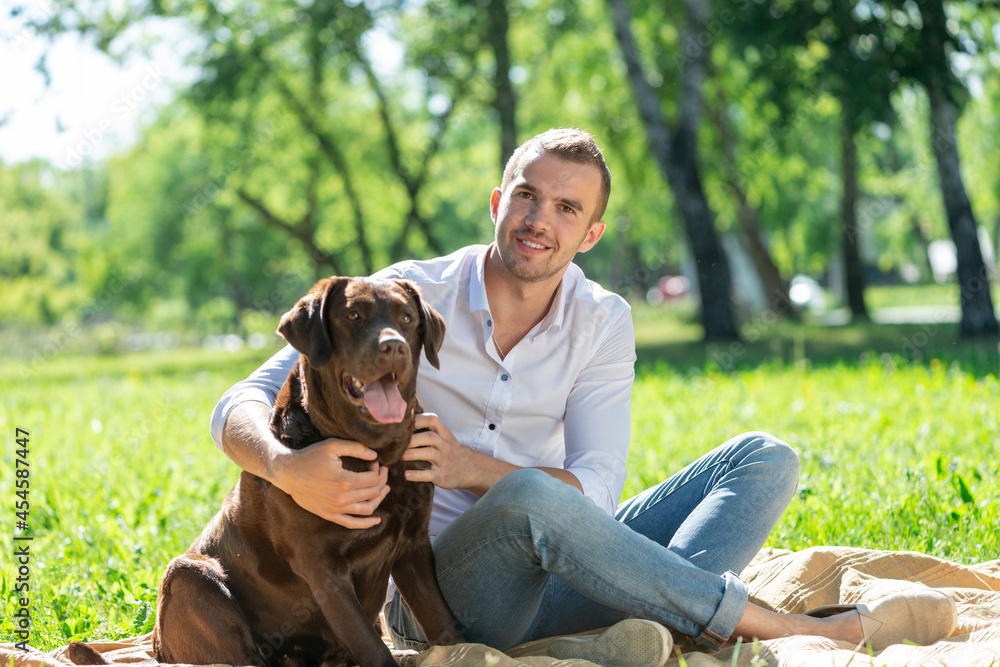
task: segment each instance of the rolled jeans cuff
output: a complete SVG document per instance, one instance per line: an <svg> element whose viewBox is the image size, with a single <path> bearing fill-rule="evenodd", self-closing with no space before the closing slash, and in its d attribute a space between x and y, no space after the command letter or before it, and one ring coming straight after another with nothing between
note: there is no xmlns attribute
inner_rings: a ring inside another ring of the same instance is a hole
<svg viewBox="0 0 1000 667"><path fill-rule="evenodd" d="M737 625L744 615L749 596L748 589L745 583L734 572L727 572L722 575L725 581L725 587L723 596L714 614L702 632L697 638L697 642L716 648L721 648L729 639L734 632Z"/></svg>

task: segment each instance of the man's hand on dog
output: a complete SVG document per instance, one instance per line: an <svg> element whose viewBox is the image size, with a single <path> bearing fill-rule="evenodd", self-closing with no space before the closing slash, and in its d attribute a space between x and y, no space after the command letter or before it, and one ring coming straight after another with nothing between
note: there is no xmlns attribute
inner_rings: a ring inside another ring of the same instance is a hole
<svg viewBox="0 0 1000 667"><path fill-rule="evenodd" d="M416 414L414 427L417 432L413 435L409 447L403 454L403 461L425 461L430 464L430 468L407 470L405 474L407 480L414 482L431 482L436 486L446 489L463 489L481 496L504 476L520 467L464 446L458 442L453 433L444 425L435 413ZM582 485L576 476L568 470L540 466L539 469L582 491Z"/></svg>
<svg viewBox="0 0 1000 667"><path fill-rule="evenodd" d="M415 415L415 431L408 448L403 455L403 461L427 461L431 466L424 470L406 470L406 480L417 482L432 482L436 486L447 489L468 488L471 483L467 478L472 471L474 451L461 445L450 430L444 425L436 414L424 413Z"/></svg>
<svg viewBox="0 0 1000 667"><path fill-rule="evenodd" d="M389 492L387 466L378 466L376 452L356 442L331 438L299 450L290 450L275 467L273 483L291 496L299 506L329 521L348 528L359 529L369 528L380 523L380 518L370 516ZM343 467L341 457L350 457L371 461L369 469L363 472L352 472Z"/></svg>
<svg viewBox="0 0 1000 667"><path fill-rule="evenodd" d="M409 447L403 454L403 461L426 461L431 464L427 470L406 470L406 480L416 482L432 482L435 486L446 489L464 489L481 496L501 478L518 467L491 457L461 444L435 413L416 414L414 427L417 432L413 435Z"/></svg>

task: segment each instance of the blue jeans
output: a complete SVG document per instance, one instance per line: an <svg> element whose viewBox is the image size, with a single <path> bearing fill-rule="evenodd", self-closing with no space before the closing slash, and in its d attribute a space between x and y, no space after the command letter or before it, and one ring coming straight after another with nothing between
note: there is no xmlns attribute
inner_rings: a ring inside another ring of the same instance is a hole
<svg viewBox="0 0 1000 667"><path fill-rule="evenodd" d="M576 489L537 469L523 469L507 475L433 541L440 587L466 640L505 649L530 640L607 626L631 616L658 621L713 648L725 643L742 617L749 593L737 575L761 548L797 488L798 459L791 447L764 433L746 433L727 442L662 483L621 504L612 518ZM388 628L397 648L426 648L424 636L398 591L387 609Z"/></svg>

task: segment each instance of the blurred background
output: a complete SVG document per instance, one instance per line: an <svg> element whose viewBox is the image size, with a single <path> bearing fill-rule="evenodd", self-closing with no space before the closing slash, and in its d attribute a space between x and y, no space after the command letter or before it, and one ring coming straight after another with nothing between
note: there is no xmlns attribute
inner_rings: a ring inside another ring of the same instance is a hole
<svg viewBox="0 0 1000 667"><path fill-rule="evenodd" d="M690 343L725 367L764 339L763 355L790 357L851 331L901 356L921 357L929 345L981 340L979 364L996 369L996 262L1000 241L1000 12L996 2L924 0L688 0L672 3L637 0L179 0L72 2L4 0L0 22L0 347L16 357L39 360L63 353L111 353L186 345L232 349L273 347L275 321L319 276L368 273L397 260L433 256L492 238L487 202L515 145L550 126L579 126L594 134L614 174L607 233L597 247L577 259L590 277L634 303L640 348Z"/></svg>

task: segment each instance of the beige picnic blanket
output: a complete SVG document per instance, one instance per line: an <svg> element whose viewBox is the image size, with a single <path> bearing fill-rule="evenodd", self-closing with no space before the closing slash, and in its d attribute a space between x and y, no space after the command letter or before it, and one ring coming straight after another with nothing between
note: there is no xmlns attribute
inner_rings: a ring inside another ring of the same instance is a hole
<svg viewBox="0 0 1000 667"><path fill-rule="evenodd" d="M729 647L713 654L685 648L682 658L688 667L763 667L848 667L1000 667L1000 560L965 566L917 553L877 551L837 547L817 547L798 552L764 549L741 575L750 588L752 601L778 612L799 613L820 605L871 601L904 588L921 585L946 590L955 598L958 609L958 625L952 637L927 647L894 645L873 656L854 652L849 644L813 637L799 636ZM586 661L568 660L559 661L545 656L545 640L502 652L477 644L432 648L420 653L397 653L400 664L409 667L515 667L567 667L592 665ZM154 663L149 635L117 641L90 644L112 663ZM0 667L63 667L67 662L64 647L47 653L14 651L10 644L0 647ZM672 667L682 664L677 656L667 664Z"/></svg>

